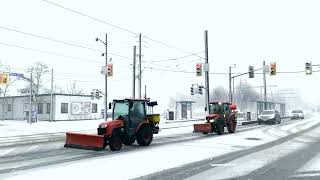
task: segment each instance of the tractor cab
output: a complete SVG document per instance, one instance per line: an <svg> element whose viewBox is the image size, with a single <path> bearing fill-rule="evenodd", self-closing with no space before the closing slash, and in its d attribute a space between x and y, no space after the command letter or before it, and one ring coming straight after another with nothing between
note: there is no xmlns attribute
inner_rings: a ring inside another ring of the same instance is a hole
<svg viewBox="0 0 320 180"><path fill-rule="evenodd" d="M115 120L121 120L124 122L124 126L129 135L130 135L134 134L137 127L142 121L146 119L146 104L144 100L136 100L127 99L123 100L114 100L113 103L113 108L112 119Z"/></svg>

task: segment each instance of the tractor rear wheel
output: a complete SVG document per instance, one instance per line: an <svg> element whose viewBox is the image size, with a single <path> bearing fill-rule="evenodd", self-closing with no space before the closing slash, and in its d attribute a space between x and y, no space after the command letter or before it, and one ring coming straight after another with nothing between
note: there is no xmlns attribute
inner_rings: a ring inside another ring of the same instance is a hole
<svg viewBox="0 0 320 180"><path fill-rule="evenodd" d="M137 138L136 138L139 145L142 146L149 146L153 139L153 134L150 126L149 125L145 125L138 131L137 136Z"/></svg>
<svg viewBox="0 0 320 180"><path fill-rule="evenodd" d="M111 151L117 151L121 149L123 141L122 140L121 136L119 135L112 135L109 142L109 146Z"/></svg>
<svg viewBox="0 0 320 180"><path fill-rule="evenodd" d="M221 123L219 123L216 125L217 129L217 134L220 135L224 134L224 125Z"/></svg>
<svg viewBox="0 0 320 180"><path fill-rule="evenodd" d="M227 126L228 132L231 133L235 133L236 127L237 126L236 121L233 117L229 122Z"/></svg>

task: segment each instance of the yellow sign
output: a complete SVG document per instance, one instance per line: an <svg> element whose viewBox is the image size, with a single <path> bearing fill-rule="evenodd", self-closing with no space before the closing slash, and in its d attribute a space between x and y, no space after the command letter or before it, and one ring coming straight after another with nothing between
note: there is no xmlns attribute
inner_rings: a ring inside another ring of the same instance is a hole
<svg viewBox="0 0 320 180"><path fill-rule="evenodd" d="M8 84L10 79L9 78L9 73L0 73L0 83L1 85L5 85Z"/></svg>

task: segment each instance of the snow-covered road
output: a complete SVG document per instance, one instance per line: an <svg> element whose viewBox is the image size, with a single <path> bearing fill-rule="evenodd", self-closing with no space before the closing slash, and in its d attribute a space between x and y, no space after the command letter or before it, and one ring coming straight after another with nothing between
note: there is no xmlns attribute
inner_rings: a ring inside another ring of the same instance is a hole
<svg viewBox="0 0 320 180"><path fill-rule="evenodd" d="M18 156L6 159L0 164L1 172L0 178L17 179L51 179L65 179L69 178L86 179L100 178L102 175L110 179L125 179L136 178L170 169L179 167L184 165L217 157L230 153L248 149L275 141L312 127L318 124L319 115L312 118L301 121L288 121L278 125L246 126L239 127L239 131L234 134L227 134L222 136L212 135L192 134L192 126L163 130L154 140L151 146L147 147L138 147L137 145L130 147L125 147L122 151L116 152L105 151L99 152L74 149L60 149L32 155Z"/></svg>

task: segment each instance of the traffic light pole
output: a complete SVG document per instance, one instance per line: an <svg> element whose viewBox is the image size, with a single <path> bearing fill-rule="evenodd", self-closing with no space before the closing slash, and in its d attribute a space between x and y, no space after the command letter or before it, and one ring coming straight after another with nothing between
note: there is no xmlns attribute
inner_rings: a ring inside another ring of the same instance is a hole
<svg viewBox="0 0 320 180"><path fill-rule="evenodd" d="M33 82L32 84L33 80L32 73L31 71L30 82L30 90L29 94L30 92L29 99L29 124L31 124L31 120L32 108L32 86Z"/></svg>
<svg viewBox="0 0 320 180"><path fill-rule="evenodd" d="M105 75L105 105L104 118L106 122L107 120L107 112L108 108L107 93L107 84L108 76L108 72L106 72ZM106 56L105 64L106 68L108 67L108 63L107 48L107 34L106 32L105 47L105 58Z"/></svg>
<svg viewBox="0 0 320 180"><path fill-rule="evenodd" d="M264 60L263 62L263 77L264 91L264 111L266 109L267 95L267 90L266 77L265 62Z"/></svg>
<svg viewBox="0 0 320 180"><path fill-rule="evenodd" d="M142 92L142 71L141 67L142 69L141 59L142 55L141 54L141 34L139 34L139 78L138 93L138 98L141 99L142 94L141 90Z"/></svg>
<svg viewBox="0 0 320 180"><path fill-rule="evenodd" d="M135 84L136 80L135 82L136 78L136 46L134 46L133 49L133 75L132 80L133 80L132 84L133 82L132 87L132 98L135 99L135 91L136 87L135 89L136 82Z"/></svg>
<svg viewBox="0 0 320 180"><path fill-rule="evenodd" d="M232 89L231 85L232 81L231 72L231 66L229 66L229 102L233 103L232 102L233 100L232 93Z"/></svg>
<svg viewBox="0 0 320 180"><path fill-rule="evenodd" d="M209 85L209 68L208 66L205 70L205 78L206 94L205 98L206 100L206 108L205 106L206 111L209 111L209 100L210 102L209 95L209 90L210 92ZM208 65L208 32L207 29L204 33L205 39L205 63L207 67Z"/></svg>

